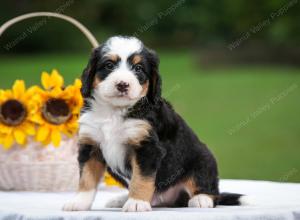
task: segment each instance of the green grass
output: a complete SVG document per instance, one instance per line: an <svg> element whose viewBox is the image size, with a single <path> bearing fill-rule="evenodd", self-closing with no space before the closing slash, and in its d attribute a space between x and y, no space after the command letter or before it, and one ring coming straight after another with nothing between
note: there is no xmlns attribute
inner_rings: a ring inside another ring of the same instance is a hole
<svg viewBox="0 0 300 220"><path fill-rule="evenodd" d="M173 104L178 112L182 115L203 141L207 143L216 156L219 163L220 174L221 178L237 178L281 181L300 182L300 77L300 69L272 67L245 67L204 69L198 66L193 62L194 58L188 53L180 53L162 52L161 57L161 72L163 79L164 94ZM28 85L39 83L40 71L45 70L49 71L53 68L57 68L65 76L67 83L72 82L74 78L79 76L87 61L87 57L83 55L39 55L41 56L0 57L0 87L9 88L15 79L25 79ZM277 98L282 92L281 99ZM236 129L232 134L232 128Z"/></svg>

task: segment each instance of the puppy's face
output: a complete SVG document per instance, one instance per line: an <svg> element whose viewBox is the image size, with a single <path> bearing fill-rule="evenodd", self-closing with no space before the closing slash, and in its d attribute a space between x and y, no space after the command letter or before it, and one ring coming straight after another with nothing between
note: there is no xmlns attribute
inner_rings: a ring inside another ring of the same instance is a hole
<svg viewBox="0 0 300 220"><path fill-rule="evenodd" d="M132 106L142 98L147 96L147 98L151 99L161 94L154 94L157 92L160 81L158 82L159 78L157 68L158 70L158 59L155 53L144 47L141 41L136 38L130 37L112 37L93 52L90 62L82 77L83 85L82 93L86 98L93 96L100 99L110 105L118 107L125 107Z"/></svg>

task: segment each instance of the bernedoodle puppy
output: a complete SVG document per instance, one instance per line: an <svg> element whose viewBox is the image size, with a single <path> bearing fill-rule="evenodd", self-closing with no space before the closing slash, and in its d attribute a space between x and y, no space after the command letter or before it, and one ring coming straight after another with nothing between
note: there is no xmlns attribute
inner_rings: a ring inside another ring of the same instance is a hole
<svg viewBox="0 0 300 220"><path fill-rule="evenodd" d="M97 191L97 186L103 174L106 169L113 176L129 189L129 196L117 198L106 205L109 207L123 207L123 211L133 212L150 211L152 207L189 207L212 208L218 205L240 205L244 195L219 192L218 183L218 173L216 160L205 144L200 141L192 130L174 110L170 104L161 97L161 78L159 72L159 59L155 52L145 47L141 41L134 37L115 36L110 38L98 48L93 51L89 63L82 76L82 94L85 100L85 104L80 119L79 144L79 151L80 179L79 190L75 198L64 206L65 211L75 211L90 210Z"/></svg>

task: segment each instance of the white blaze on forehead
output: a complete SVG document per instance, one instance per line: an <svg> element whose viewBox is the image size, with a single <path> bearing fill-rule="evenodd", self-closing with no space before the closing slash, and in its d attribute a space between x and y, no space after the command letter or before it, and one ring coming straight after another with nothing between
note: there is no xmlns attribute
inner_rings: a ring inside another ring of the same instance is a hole
<svg viewBox="0 0 300 220"><path fill-rule="evenodd" d="M141 51L143 46L142 42L138 39L134 37L123 37L115 36L117 37L113 37L109 38L104 47L104 51L110 54L115 54L119 56L122 60L126 59L131 55L134 53L142 52Z"/></svg>

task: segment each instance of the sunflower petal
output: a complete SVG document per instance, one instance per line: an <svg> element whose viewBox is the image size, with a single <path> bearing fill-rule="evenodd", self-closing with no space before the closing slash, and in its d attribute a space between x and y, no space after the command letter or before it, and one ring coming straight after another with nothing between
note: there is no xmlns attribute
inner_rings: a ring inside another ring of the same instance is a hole
<svg viewBox="0 0 300 220"><path fill-rule="evenodd" d="M0 90L0 105L5 99L4 95L5 97L5 91L4 90Z"/></svg>
<svg viewBox="0 0 300 220"><path fill-rule="evenodd" d="M46 72L42 72L41 81L43 87L45 87L43 88L47 90L51 88L51 82L49 74Z"/></svg>
<svg viewBox="0 0 300 220"><path fill-rule="evenodd" d="M106 185L111 186L113 186L124 187L115 179L107 172L105 172L104 176L104 180L106 184Z"/></svg>
<svg viewBox="0 0 300 220"><path fill-rule="evenodd" d="M50 128L49 130L48 126L42 126L38 129L36 137L36 140L42 142L46 140L50 132Z"/></svg>
<svg viewBox="0 0 300 220"><path fill-rule="evenodd" d="M42 89L38 86L33 86L29 88L28 88L26 92L27 97L32 97L41 92L42 92Z"/></svg>
<svg viewBox="0 0 300 220"><path fill-rule="evenodd" d="M54 69L51 74L51 81L52 87L57 87L62 88L64 84L64 80L62 76L58 73L58 71Z"/></svg>
<svg viewBox="0 0 300 220"><path fill-rule="evenodd" d="M41 143L45 146L45 147L49 145L51 143L51 139L50 135L49 135L46 140Z"/></svg>
<svg viewBox="0 0 300 220"><path fill-rule="evenodd" d="M40 114L38 113L35 114L31 116L33 117L29 117L31 118L29 119L30 121L40 125L44 123L44 121Z"/></svg>
<svg viewBox="0 0 300 220"><path fill-rule="evenodd" d="M14 99L13 94L11 90L2 90L2 94L0 94L1 95L1 99L4 100L13 99L13 97Z"/></svg>
<svg viewBox="0 0 300 220"><path fill-rule="evenodd" d="M59 147L61 140L61 133L57 130L53 130L51 134L51 136L52 142L55 147Z"/></svg>
<svg viewBox="0 0 300 220"><path fill-rule="evenodd" d="M4 138L3 143L4 149L8 150L8 148L9 150L14 142L14 139L12 135L8 135Z"/></svg>
<svg viewBox="0 0 300 220"><path fill-rule="evenodd" d="M11 133L13 128L9 126L7 126L3 124L2 125L0 121L0 130L2 134L10 134Z"/></svg>
<svg viewBox="0 0 300 220"><path fill-rule="evenodd" d="M23 80L16 80L14 84L12 90L13 88L13 93L15 98L18 99L20 99L25 92L25 84Z"/></svg>
<svg viewBox="0 0 300 220"><path fill-rule="evenodd" d="M70 90L69 86L65 88L65 89L61 91L60 98L65 99L70 99L74 96L74 92L71 90Z"/></svg>
<svg viewBox="0 0 300 220"><path fill-rule="evenodd" d="M55 88L51 90L50 95L50 97L57 98L61 98L62 94L63 96L62 89L59 87L55 87Z"/></svg>
<svg viewBox="0 0 300 220"><path fill-rule="evenodd" d="M16 142L21 145L24 145L26 141L26 135L23 131L19 129L15 129L13 133L15 138Z"/></svg>
<svg viewBox="0 0 300 220"><path fill-rule="evenodd" d="M81 89L82 87L82 81L78 79L75 79L74 85L77 89Z"/></svg>
<svg viewBox="0 0 300 220"><path fill-rule="evenodd" d="M31 123L27 122L29 123L24 123L22 127L23 129L26 133L26 134L31 135L32 135L32 136L36 134L35 126Z"/></svg>

